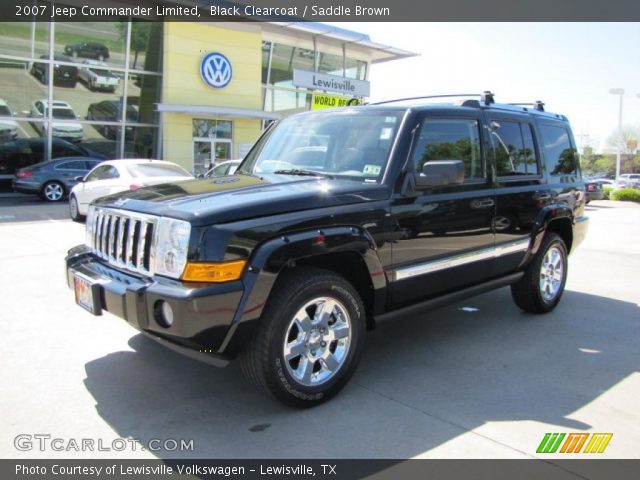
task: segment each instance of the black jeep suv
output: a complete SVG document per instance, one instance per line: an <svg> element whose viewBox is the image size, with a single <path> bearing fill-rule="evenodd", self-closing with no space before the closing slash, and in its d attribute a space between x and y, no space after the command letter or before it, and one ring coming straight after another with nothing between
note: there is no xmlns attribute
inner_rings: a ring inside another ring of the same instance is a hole
<svg viewBox="0 0 640 480"><path fill-rule="evenodd" d="M541 102L531 106L498 105L490 94L458 104L429 104L419 100L304 113L286 118L264 133L233 175L144 188L99 199L88 212L85 244L68 251L66 276L79 304L97 316L105 309L171 349L221 367L237 356L249 380L289 405L310 406L323 402L338 392L353 374L364 346L365 330L382 317L421 314L424 310L510 284L515 304L529 313L549 313L560 302L567 276L567 256L586 236L585 195L571 129L565 116L544 112Z"/></svg>

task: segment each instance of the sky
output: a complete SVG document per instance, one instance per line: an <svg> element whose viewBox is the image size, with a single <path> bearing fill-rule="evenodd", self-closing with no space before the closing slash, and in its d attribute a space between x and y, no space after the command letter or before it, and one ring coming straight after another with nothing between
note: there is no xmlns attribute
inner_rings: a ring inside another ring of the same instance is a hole
<svg viewBox="0 0 640 480"><path fill-rule="evenodd" d="M619 96L610 94L610 88L623 88L623 126L640 128L640 49L640 23L334 23L339 27L368 34L372 41L419 53L418 57L372 65L369 78L371 85L371 101L412 96L453 93L471 93L492 90L497 103L544 101L548 111L564 114L569 118L580 150L585 143L599 151L615 151L608 140L618 129Z"/></svg>

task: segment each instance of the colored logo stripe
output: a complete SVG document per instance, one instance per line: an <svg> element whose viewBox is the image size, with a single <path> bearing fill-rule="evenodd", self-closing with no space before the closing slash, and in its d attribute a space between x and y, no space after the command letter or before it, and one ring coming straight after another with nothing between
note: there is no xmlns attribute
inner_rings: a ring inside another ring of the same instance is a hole
<svg viewBox="0 0 640 480"><path fill-rule="evenodd" d="M566 434L564 433L546 433L536 452L539 453L555 453Z"/></svg>
<svg viewBox="0 0 640 480"><path fill-rule="evenodd" d="M590 434L584 433L573 433L568 436L561 449L559 453L579 453Z"/></svg>
<svg viewBox="0 0 640 480"><path fill-rule="evenodd" d="M592 436L583 453L603 453L611 439L613 434L611 433L593 433Z"/></svg>

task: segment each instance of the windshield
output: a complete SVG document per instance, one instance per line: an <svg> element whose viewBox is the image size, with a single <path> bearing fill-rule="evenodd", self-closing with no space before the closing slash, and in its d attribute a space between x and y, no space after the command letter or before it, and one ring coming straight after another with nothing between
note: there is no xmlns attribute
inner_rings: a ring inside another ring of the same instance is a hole
<svg viewBox="0 0 640 480"><path fill-rule="evenodd" d="M165 164L139 164L128 166L128 170L132 176L137 178L146 177L161 177L184 176L192 176L187 171L177 165Z"/></svg>
<svg viewBox="0 0 640 480"><path fill-rule="evenodd" d="M6 116L10 116L12 115L10 110L9 109L6 105L0 105L0 115Z"/></svg>
<svg viewBox="0 0 640 480"><path fill-rule="evenodd" d="M53 118L60 119L75 119L76 117L74 113L71 109L65 108L53 108L52 113Z"/></svg>
<svg viewBox="0 0 640 480"><path fill-rule="evenodd" d="M379 181L383 175L391 147L401 123L402 112L376 111L342 111L307 114L290 117L284 120L262 138L243 163L241 171L258 174L270 173L295 174L314 173L331 176L350 177L370 182Z"/></svg>

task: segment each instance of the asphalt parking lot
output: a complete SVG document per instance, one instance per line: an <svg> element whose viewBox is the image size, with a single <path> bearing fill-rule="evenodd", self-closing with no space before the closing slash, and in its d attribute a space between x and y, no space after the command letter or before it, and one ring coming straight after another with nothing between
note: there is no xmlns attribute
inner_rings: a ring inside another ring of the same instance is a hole
<svg viewBox="0 0 640 480"><path fill-rule="evenodd" d="M75 305L71 291L66 288L63 259L67 248L84 241L83 226L66 220L66 205L47 205L34 199L0 198L0 349L1 353L0 458L358 458L564 458L535 452L546 432L613 432L609 447L597 458L640 458L640 407L640 287L640 205L596 201L587 209L592 222L587 239L571 257L567 289L559 308L544 317L524 314L512 303L508 287L431 312L427 316L383 323L367 335L364 359L348 387L331 402L310 410L292 410L260 394L244 381L236 364L221 370L187 359L148 340L119 319L108 314L95 318ZM56 451L49 449L16 450L13 440L20 434L43 434L62 439L101 439L109 446L117 437L138 439L122 451ZM154 439L193 439L193 451L141 451Z"/></svg>

